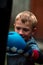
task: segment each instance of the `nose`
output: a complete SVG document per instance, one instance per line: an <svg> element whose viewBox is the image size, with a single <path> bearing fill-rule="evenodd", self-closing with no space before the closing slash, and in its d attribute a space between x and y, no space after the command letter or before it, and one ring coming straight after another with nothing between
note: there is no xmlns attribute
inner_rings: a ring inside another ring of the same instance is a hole
<svg viewBox="0 0 43 65"><path fill-rule="evenodd" d="M23 29L19 30L19 34L22 35L23 35L23 30L21 30Z"/></svg>

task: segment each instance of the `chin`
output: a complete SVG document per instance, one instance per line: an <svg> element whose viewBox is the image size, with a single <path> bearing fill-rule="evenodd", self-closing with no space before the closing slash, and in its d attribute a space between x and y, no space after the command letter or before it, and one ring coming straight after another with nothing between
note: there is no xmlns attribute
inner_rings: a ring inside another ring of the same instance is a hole
<svg viewBox="0 0 43 65"><path fill-rule="evenodd" d="M29 40L25 38L23 39L27 42Z"/></svg>

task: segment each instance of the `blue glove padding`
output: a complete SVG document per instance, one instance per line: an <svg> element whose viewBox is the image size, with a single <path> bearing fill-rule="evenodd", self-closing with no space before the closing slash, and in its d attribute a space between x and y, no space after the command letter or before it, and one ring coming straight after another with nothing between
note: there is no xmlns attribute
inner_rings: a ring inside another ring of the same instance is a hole
<svg viewBox="0 0 43 65"><path fill-rule="evenodd" d="M7 49L10 49L14 52L19 51L17 52L22 52L22 50L24 50L26 46L26 42L24 40L17 32L12 31L8 33L7 44Z"/></svg>

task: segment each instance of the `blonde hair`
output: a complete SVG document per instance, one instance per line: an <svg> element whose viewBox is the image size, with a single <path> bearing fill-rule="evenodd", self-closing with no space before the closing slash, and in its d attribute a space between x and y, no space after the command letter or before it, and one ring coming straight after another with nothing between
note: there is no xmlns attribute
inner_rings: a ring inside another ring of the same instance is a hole
<svg viewBox="0 0 43 65"><path fill-rule="evenodd" d="M16 16L15 21L19 19L19 18L24 19L23 23L24 22L28 21L31 22L33 28L36 27L36 26L38 22L36 17L32 12L28 11L24 11L20 13Z"/></svg>

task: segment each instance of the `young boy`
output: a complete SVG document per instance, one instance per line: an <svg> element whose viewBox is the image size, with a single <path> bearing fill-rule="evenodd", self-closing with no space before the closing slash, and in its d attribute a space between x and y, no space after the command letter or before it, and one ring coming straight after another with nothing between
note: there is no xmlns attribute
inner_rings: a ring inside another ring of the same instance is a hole
<svg viewBox="0 0 43 65"><path fill-rule="evenodd" d="M34 65L35 62L42 63L42 59L40 58L39 60L40 55L39 51L40 53L40 49L39 49L36 41L33 37L34 34L37 28L38 27L36 27L38 22L36 17L32 12L28 11L24 11L20 13L16 16L14 23L14 31L18 32L20 35L21 36L23 37L26 43L29 47L30 50L31 48L32 54L31 52L29 56L24 53L24 57L23 55L14 56L16 55L12 56L8 56L8 65L27 65L25 64L30 65ZM41 60L40 61L40 59L41 59Z"/></svg>

